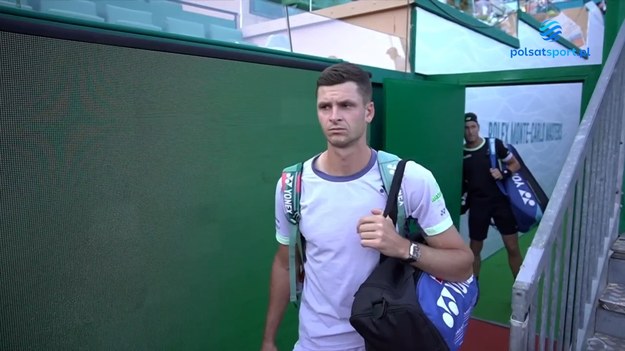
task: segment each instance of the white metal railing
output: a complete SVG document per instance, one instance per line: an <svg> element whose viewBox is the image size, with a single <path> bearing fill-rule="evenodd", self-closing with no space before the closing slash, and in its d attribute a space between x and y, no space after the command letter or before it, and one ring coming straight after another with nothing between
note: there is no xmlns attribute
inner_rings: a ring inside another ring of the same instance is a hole
<svg viewBox="0 0 625 351"><path fill-rule="evenodd" d="M618 234L622 180L625 161L625 49L625 24L620 29L600 76L550 200L512 289L512 309L510 335L510 351L541 350L582 350L586 340L594 328L594 310L598 296L603 284L602 280L610 246Z"/></svg>

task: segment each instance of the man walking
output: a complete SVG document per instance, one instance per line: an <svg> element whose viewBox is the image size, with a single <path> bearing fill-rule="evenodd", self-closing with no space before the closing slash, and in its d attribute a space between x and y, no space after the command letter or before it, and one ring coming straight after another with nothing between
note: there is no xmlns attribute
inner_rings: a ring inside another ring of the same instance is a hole
<svg viewBox="0 0 625 351"><path fill-rule="evenodd" d="M521 168L519 162L500 139L495 139L495 149L496 157L504 166L502 170L491 167L489 142L479 135L480 127L475 113L469 112L465 114L465 130L464 135L465 141L463 167L463 189L467 192L468 216L470 247L474 255L473 269L476 280L479 276L481 264L481 253L483 246L483 242L487 237L488 230L492 219L501 235L508 256L508 260L512 275L516 278L522 262L522 258L518 242L518 231L516 221L510 207L510 203L508 199L499 189L496 182L509 177Z"/></svg>
<svg viewBox="0 0 625 351"><path fill-rule="evenodd" d="M437 277L450 281L471 281L473 256L454 226L437 183L431 172L413 161L407 162L402 184L403 200L408 214L419 220L427 245L417 244L398 234L391 219L383 216L386 196L377 164L377 153L367 145L366 132L375 112L372 96L372 88L368 73L353 64L339 63L324 70L317 82L317 112L319 123L327 141L327 149L303 163L301 187L301 207L299 227L306 242L302 299L299 311L299 337L294 347L294 351L365 351L364 339L354 330L349 321L354 294L379 262L380 254L401 259ZM270 298L262 347L261 351L276 351L275 336L289 301L289 233L281 191L281 182L278 181L275 198L277 251L272 267L270 287Z"/></svg>

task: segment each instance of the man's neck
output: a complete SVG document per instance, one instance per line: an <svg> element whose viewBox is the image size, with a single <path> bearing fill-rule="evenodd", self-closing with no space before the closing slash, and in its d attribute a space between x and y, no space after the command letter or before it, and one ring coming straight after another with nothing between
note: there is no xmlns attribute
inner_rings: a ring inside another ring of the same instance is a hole
<svg viewBox="0 0 625 351"><path fill-rule="evenodd" d="M370 160L372 151L370 147L365 144L360 144L349 148L341 149L330 147L323 153L320 156L317 161L317 169L318 169L327 174L334 176L349 176L357 173L367 166Z"/></svg>
<svg viewBox="0 0 625 351"><path fill-rule="evenodd" d="M474 148L478 146L483 142L483 138L482 137L478 137L478 138L475 142L466 144L466 148Z"/></svg>

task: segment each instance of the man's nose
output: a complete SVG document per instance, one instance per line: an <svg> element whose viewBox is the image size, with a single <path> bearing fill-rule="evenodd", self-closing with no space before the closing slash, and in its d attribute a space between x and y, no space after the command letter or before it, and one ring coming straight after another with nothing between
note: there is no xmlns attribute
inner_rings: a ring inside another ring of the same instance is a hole
<svg viewBox="0 0 625 351"><path fill-rule="evenodd" d="M341 115L337 106L333 106L331 112L330 110L330 115L329 119L334 122L342 120L342 119Z"/></svg>

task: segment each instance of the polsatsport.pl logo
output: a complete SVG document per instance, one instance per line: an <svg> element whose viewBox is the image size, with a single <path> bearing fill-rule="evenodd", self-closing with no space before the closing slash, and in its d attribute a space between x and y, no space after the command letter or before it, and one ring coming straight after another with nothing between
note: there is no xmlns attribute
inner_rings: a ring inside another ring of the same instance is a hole
<svg viewBox="0 0 625 351"><path fill-rule="evenodd" d="M550 41L557 41L562 33L562 28L558 22L554 20L544 20L541 24L539 31L543 40Z"/></svg>
<svg viewBox="0 0 625 351"><path fill-rule="evenodd" d="M554 49L536 48L532 49L525 47L524 48L514 49L510 49L510 58L527 56L525 57L549 57L553 58L560 57L573 56L587 58L590 56L590 52L589 48L584 49ZM541 23L539 30L542 40L554 42L558 40L562 33L562 28L558 22L554 20L546 20Z"/></svg>

